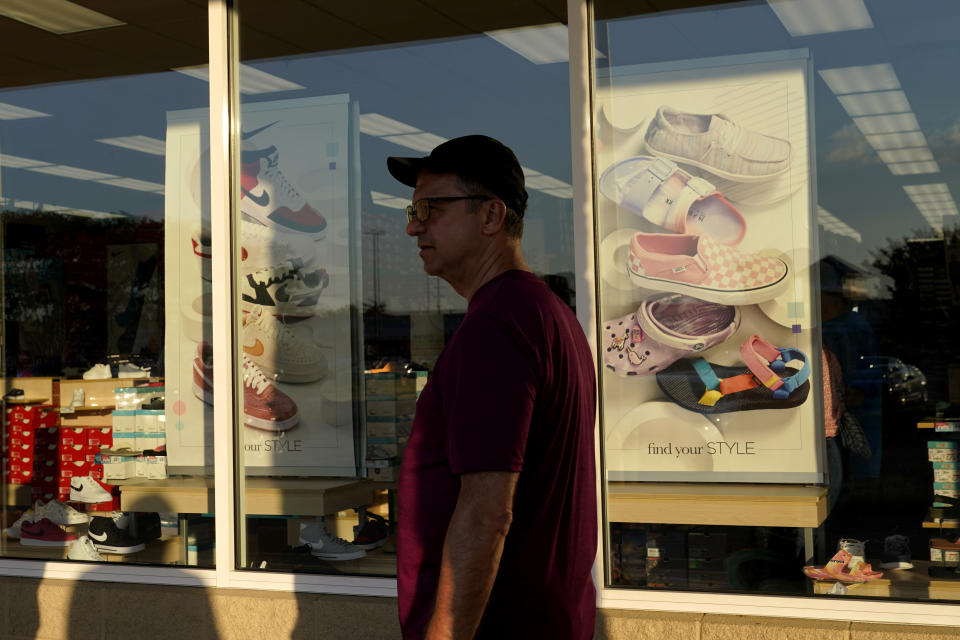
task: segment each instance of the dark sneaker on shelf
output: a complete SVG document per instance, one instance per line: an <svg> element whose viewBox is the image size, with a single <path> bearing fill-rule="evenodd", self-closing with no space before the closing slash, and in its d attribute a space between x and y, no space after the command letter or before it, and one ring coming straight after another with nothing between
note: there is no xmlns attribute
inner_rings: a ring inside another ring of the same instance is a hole
<svg viewBox="0 0 960 640"><path fill-rule="evenodd" d="M131 536L127 529L128 517L123 514L116 513L110 516L93 516L89 524L88 534L98 552L124 555L138 552L146 548L142 541Z"/></svg>
<svg viewBox="0 0 960 640"><path fill-rule="evenodd" d="M886 537L884 541L884 550L881 562L879 566L885 569L912 569L911 552L909 544L909 539L903 535L892 535Z"/></svg>
<svg viewBox="0 0 960 640"><path fill-rule="evenodd" d="M381 547L386 543L390 532L386 519L376 514L368 513L366 521L360 529L353 540L352 545L367 551Z"/></svg>

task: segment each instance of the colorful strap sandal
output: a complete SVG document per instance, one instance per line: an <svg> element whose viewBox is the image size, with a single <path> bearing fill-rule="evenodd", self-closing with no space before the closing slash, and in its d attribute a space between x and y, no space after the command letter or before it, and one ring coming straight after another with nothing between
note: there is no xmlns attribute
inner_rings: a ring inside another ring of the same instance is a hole
<svg viewBox="0 0 960 640"><path fill-rule="evenodd" d="M673 161L657 157L639 156L620 161L607 168L598 181L599 191L615 203L668 230L685 234L709 235L722 244L738 245L746 233L746 224L743 215L709 182L686 172Z"/></svg>
<svg viewBox="0 0 960 640"><path fill-rule="evenodd" d="M882 572L874 571L869 563L864 562L862 558L851 556L846 550L841 549L821 568L813 566L804 566L802 570L807 577L817 580L826 581L837 581L847 583L862 583L871 581L882 577Z"/></svg>
<svg viewBox="0 0 960 640"><path fill-rule="evenodd" d="M714 365L701 358L681 360L657 374L657 384L671 400L688 410L706 414L765 409L784 409L799 406L805 401L809 393L810 364L806 356L798 349L776 347L755 335L741 345L740 354L746 366L730 367Z"/></svg>
<svg viewBox="0 0 960 640"><path fill-rule="evenodd" d="M699 352L721 343L736 331L740 323L740 312L738 308L699 300L678 294L660 293L645 299L636 312L604 323L604 366L619 376L642 376L660 371L692 352Z"/></svg>

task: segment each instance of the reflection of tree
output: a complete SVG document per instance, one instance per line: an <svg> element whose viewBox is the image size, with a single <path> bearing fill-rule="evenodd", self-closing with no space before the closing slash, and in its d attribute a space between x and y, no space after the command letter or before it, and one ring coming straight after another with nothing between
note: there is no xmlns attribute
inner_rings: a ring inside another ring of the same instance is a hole
<svg viewBox="0 0 960 640"><path fill-rule="evenodd" d="M155 306L157 318L150 326L154 342L142 348L140 354L155 359L159 354L163 331L163 221L115 213L103 218L55 213L47 211L6 210L1 213L4 250L4 293L5 367L7 375L60 375L65 367L83 370L93 363L103 361L109 350L108 320L125 311L134 326L143 304L149 302ZM118 245L150 245L155 257L150 270L157 277L130 278L135 287L119 309L110 306L108 249Z"/></svg>
<svg viewBox="0 0 960 640"><path fill-rule="evenodd" d="M954 325L960 308L960 227L945 228L942 237L915 237L888 241L888 246L873 252L873 267L894 282L888 287L890 299L882 302L882 309L873 304L874 315L878 312L884 317L883 330L877 333L884 354L897 356L919 367L927 376L934 396L946 396L947 364L956 361L960 345L957 339Z"/></svg>

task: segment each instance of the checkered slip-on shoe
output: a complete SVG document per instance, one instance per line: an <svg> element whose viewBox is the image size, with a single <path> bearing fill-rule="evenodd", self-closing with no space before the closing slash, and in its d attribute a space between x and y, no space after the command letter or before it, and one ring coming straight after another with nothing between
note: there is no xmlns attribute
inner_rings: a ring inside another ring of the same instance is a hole
<svg viewBox="0 0 960 640"><path fill-rule="evenodd" d="M635 286L684 294L698 299L729 305L747 305L756 304L775 298L787 288L789 267L785 261L776 257L744 252L720 244L708 236L637 233L631 241L627 262L628 274Z"/></svg>

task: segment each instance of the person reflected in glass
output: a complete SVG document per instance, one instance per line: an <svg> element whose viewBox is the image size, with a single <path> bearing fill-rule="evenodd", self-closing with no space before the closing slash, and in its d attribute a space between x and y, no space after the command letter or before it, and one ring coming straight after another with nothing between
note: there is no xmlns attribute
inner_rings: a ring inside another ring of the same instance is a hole
<svg viewBox="0 0 960 640"><path fill-rule="evenodd" d="M508 637L591 638L595 628L595 588L590 574L597 547L594 447L596 388L593 358L582 329L570 308L527 268L520 246L527 200L523 172L512 150L490 137L473 135L451 140L435 148L426 158L388 158L389 172L403 184L414 187L413 202L407 209L407 234L416 239L425 272L443 279L468 301L468 312L440 355L418 402L412 431L402 460L398 491L398 571L399 613L404 638L504 638Z"/></svg>
<svg viewBox="0 0 960 640"><path fill-rule="evenodd" d="M870 365L878 360L880 353L875 332L864 316L856 309L856 302L866 298L865 280L861 270L835 256L826 256L820 260L822 332L823 344L835 357L844 383L843 396L846 410L850 411L860 423L869 443L870 457L851 456L848 475L851 481L851 489L859 494L860 498L877 498L881 473L882 439L882 373L879 367Z"/></svg>

